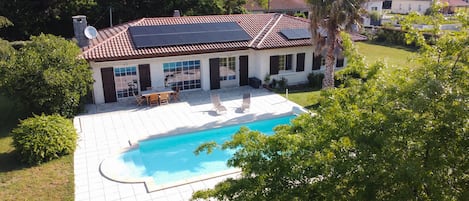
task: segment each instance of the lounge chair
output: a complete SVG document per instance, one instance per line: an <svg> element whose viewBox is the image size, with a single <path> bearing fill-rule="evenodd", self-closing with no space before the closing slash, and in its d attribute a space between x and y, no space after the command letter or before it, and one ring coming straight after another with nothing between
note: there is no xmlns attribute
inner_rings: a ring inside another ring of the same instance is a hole
<svg viewBox="0 0 469 201"><path fill-rule="evenodd" d="M180 101L179 95L180 91L180 88L178 87L174 87L173 90L174 91L171 95L171 100L172 98L174 102L174 100Z"/></svg>
<svg viewBox="0 0 469 201"><path fill-rule="evenodd" d="M227 110L226 107L221 104L220 98L218 94L213 94L212 93L211 98L215 111L218 113L216 114L221 114L226 113Z"/></svg>
<svg viewBox="0 0 469 201"><path fill-rule="evenodd" d="M243 96L243 101L241 107L241 111L249 110L250 106L250 100L251 94L249 93L244 93Z"/></svg>

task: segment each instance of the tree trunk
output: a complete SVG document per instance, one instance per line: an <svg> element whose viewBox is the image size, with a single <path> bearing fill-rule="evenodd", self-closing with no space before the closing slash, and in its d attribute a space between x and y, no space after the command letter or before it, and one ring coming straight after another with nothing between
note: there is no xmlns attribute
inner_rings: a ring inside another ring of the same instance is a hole
<svg viewBox="0 0 469 201"><path fill-rule="evenodd" d="M335 57L334 53L335 45L335 35L329 31L328 36L328 40L330 40L329 43L326 56L325 65L325 70L322 87L323 89L332 88L334 87L334 69Z"/></svg>

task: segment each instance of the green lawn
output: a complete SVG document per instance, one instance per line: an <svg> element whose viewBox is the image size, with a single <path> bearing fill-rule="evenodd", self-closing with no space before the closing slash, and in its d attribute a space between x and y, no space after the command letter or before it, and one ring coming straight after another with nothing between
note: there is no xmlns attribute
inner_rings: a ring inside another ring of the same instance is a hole
<svg viewBox="0 0 469 201"><path fill-rule="evenodd" d="M19 119L24 118L22 110L10 100L0 95L0 200L74 200L74 194L73 158L74 156L70 155L60 159L49 162L39 166L30 167L19 162L16 154L11 144L13 139L9 136L10 130L17 125Z"/></svg>
<svg viewBox="0 0 469 201"><path fill-rule="evenodd" d="M371 64L378 61L383 61L390 66L407 66L412 63L411 59L416 55L413 49L408 48L399 46L385 46L378 44L374 44L370 42L356 42L356 46L360 54L364 56L367 63Z"/></svg>
<svg viewBox="0 0 469 201"><path fill-rule="evenodd" d="M355 43L359 52L359 53L365 56L365 61L370 64L379 61L383 61L388 64L391 68L397 66L403 66L416 65L416 63L410 60L416 55L414 50L408 48L397 46L393 46L393 47L370 43L371 42L359 42ZM315 89L309 88L303 88L301 89L290 89L289 92L288 99L308 109L315 109L318 105L320 95L320 91ZM282 91L276 90L277 93L285 97L285 92L283 89Z"/></svg>

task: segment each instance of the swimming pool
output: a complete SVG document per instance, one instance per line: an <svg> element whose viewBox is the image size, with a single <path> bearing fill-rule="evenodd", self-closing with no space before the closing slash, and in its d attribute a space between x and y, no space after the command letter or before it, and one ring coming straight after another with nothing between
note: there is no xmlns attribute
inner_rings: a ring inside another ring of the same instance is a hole
<svg viewBox="0 0 469 201"><path fill-rule="evenodd" d="M101 165L101 172L110 179L125 182L137 182L138 178L141 180L150 181L156 186L166 186L183 182L190 182L203 179L203 176L213 174L219 172L232 172L233 168L228 168L226 165L227 160L233 155L234 150L215 150L210 154L202 153L197 156L192 152L203 143L213 141L220 143L231 139L231 136L238 131L241 126L245 126L252 130L256 130L268 135L273 134L273 128L278 125L287 124L296 116L293 115L242 124L235 125L183 134L177 135L154 138L149 140L140 141L138 147L124 152L115 157L110 161L104 161ZM108 174L103 170L103 164L113 170ZM116 176L120 178L112 178Z"/></svg>

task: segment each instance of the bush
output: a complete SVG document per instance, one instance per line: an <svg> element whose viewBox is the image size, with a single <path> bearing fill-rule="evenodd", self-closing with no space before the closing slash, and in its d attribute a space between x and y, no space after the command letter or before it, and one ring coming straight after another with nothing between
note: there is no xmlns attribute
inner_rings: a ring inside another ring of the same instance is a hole
<svg viewBox="0 0 469 201"><path fill-rule="evenodd" d="M13 137L13 145L20 155L20 159L21 161L32 165L39 164L58 158L61 156L73 153L76 147L77 135L76 131L71 120L65 118L59 115L46 115L42 114L41 116L35 115L27 119L21 121L17 128L12 131Z"/></svg>
<svg viewBox="0 0 469 201"><path fill-rule="evenodd" d="M324 74L322 73L310 73L307 78L308 78L309 83L312 88L317 89L321 89L322 87L322 81L324 77Z"/></svg>
<svg viewBox="0 0 469 201"><path fill-rule="evenodd" d="M288 80L286 78L282 77L279 81L278 79L278 86L280 89L284 89L286 88L288 84Z"/></svg>

